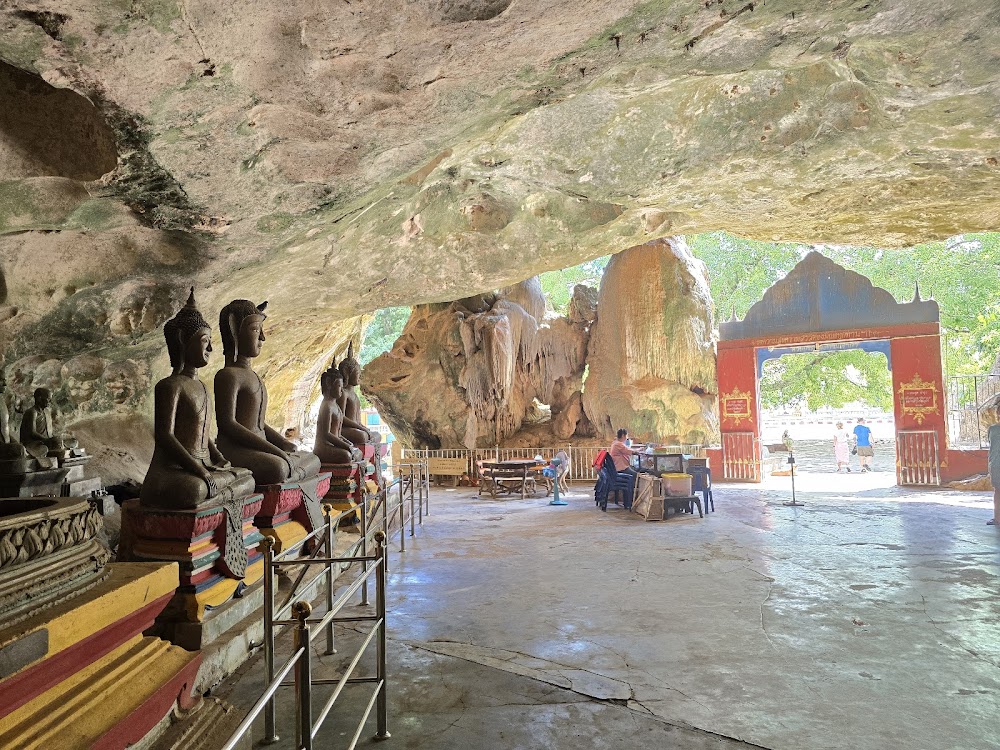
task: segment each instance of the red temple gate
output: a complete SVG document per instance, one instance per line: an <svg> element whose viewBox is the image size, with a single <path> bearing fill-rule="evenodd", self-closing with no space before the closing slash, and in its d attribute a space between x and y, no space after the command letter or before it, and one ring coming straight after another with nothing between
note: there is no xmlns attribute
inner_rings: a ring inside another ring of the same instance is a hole
<svg viewBox="0 0 1000 750"><path fill-rule="evenodd" d="M811 252L784 278L769 288L741 321L734 318L721 324L718 348L718 390L724 479L735 481L761 482L760 408L759 383L764 361L787 353L855 348L885 353L892 373L897 451L897 481L901 484L933 485L971 473L968 469L985 460L984 452L948 451L947 442L945 393L943 379L939 310L937 302L921 300L918 292L910 303L898 303L887 291L873 286L866 277L843 268L817 252ZM950 471L949 460L954 456L956 467Z"/></svg>

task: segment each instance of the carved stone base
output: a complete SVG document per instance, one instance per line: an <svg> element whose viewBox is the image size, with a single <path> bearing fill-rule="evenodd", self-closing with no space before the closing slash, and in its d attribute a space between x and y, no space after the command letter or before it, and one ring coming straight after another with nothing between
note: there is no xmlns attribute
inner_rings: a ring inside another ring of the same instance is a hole
<svg viewBox="0 0 1000 750"><path fill-rule="evenodd" d="M102 523L95 506L83 498L0 498L0 628L11 626L55 602L64 600L77 594L101 580L110 553L95 538L102 529Z"/></svg>
<svg viewBox="0 0 1000 750"><path fill-rule="evenodd" d="M270 536L275 542L275 552L279 552L300 540L309 533L322 525L323 517L321 505L323 498L329 490L331 477L330 472L322 471L315 476L298 482L290 482L272 485L261 485L256 488L263 496L263 501L255 522L261 533Z"/></svg>
<svg viewBox="0 0 1000 750"><path fill-rule="evenodd" d="M163 617L200 622L212 608L219 606L261 578L263 571L263 559L258 546L262 536L254 524L254 518L260 509L263 499L260 494L254 494L225 505L213 505L194 510L175 510L142 507L136 498L123 503L123 524L119 558L138 561L173 561L179 564L180 584L175 601Z"/></svg>

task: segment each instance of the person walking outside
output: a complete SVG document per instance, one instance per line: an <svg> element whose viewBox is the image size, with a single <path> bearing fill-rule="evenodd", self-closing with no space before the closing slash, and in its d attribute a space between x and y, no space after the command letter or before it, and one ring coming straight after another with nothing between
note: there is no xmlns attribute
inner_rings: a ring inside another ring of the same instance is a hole
<svg viewBox="0 0 1000 750"><path fill-rule="evenodd" d="M866 426L864 418L859 418L858 423L854 428L853 432L856 439L856 444L857 454L859 458L861 472L873 472L872 465L874 454L871 437L871 430Z"/></svg>
<svg viewBox="0 0 1000 750"><path fill-rule="evenodd" d="M839 474L844 467L849 474L852 471L850 465L850 455L851 435L845 430L842 422L837 422L833 438L835 458L837 465L837 471Z"/></svg>

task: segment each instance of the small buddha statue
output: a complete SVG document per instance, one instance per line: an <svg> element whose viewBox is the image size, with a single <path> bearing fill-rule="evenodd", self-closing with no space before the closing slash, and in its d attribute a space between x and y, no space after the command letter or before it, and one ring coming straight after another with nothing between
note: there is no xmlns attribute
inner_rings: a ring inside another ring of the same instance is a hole
<svg viewBox="0 0 1000 750"><path fill-rule="evenodd" d="M20 442L33 457L40 458L51 456L58 456L68 448L75 448L79 444L74 437L68 435L64 436L55 434L50 406L52 393L46 388L37 388L34 392L34 404L24 414L20 428Z"/></svg>
<svg viewBox="0 0 1000 750"><path fill-rule="evenodd" d="M343 395L340 400L340 406L343 413L343 426L341 432L342 436L360 448L367 444L378 444L381 439L381 435L377 433L373 434L361 423L361 404L356 389L360 381L361 369L360 363L353 357L353 341L349 347L348 354L340 364L339 369L344 381Z"/></svg>
<svg viewBox="0 0 1000 750"><path fill-rule="evenodd" d="M265 485L299 481L317 474L320 468L320 459L311 452L297 450L295 445L264 421L267 407L267 392L262 380L252 367L251 361L260 354L265 337L263 330L266 302L258 306L247 300L233 300L220 311L220 326L226 363L215 377L216 412L218 431L218 446L224 456L234 464L251 470L257 485Z"/></svg>
<svg viewBox="0 0 1000 750"><path fill-rule="evenodd" d="M16 460L24 458L27 454L24 448L11 434L9 412L4 395L7 385L5 376L0 369L0 460Z"/></svg>
<svg viewBox="0 0 1000 750"><path fill-rule="evenodd" d="M337 367L331 366L321 377L322 400L319 411L316 436L314 444L314 452L324 464L345 464L355 461L361 461L363 457L354 444L342 436L343 414L340 404L343 393L343 378Z"/></svg>
<svg viewBox="0 0 1000 750"><path fill-rule="evenodd" d="M241 499L254 492L254 480L249 470L231 466L209 438L208 427L210 404L206 386L197 376L198 369L207 365L211 349L211 328L197 308L193 288L186 304L163 328L173 374L157 382L154 392L154 453L140 493L140 503L147 507L189 509Z"/></svg>

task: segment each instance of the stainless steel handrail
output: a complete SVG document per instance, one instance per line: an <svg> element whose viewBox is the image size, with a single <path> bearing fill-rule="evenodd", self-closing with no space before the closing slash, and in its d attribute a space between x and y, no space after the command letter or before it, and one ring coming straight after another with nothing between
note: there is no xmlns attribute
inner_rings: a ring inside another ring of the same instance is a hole
<svg viewBox="0 0 1000 750"><path fill-rule="evenodd" d="M233 750L261 713L265 706L273 697L287 675L296 665L298 661L305 653L307 649L299 647L277 675L269 683L265 691L248 713L229 739L220 750Z"/></svg>
<svg viewBox="0 0 1000 750"><path fill-rule="evenodd" d="M295 685L296 691L296 733L298 750L311 750L313 740L346 685L364 683L377 685L349 746L349 750L355 747L374 706L377 713L377 739L387 739L386 601L385 590L388 569L387 544L391 525L398 513L400 520L401 552L405 550L405 525L409 520L411 537L415 532L414 513L422 520L424 506L429 509L429 478L425 462L410 467L405 488L401 476L370 497L366 493L360 506L335 514L330 506L324 505L325 523L279 553L274 554L274 540L266 535L262 542L264 562L264 632L263 647L267 687L222 750L232 750L261 713L264 718L264 744L277 742L274 697L279 687ZM345 672L336 680L316 680L312 679L310 643L322 632L326 632L327 654L335 653L334 624L350 622L372 622L373 626ZM275 608L275 574L279 569L292 566L304 566L293 590L297 589L308 567L314 565L325 566L324 574L315 576L298 595L308 592L320 581L327 581L325 614L319 618L311 618L312 607L306 600L288 601ZM344 556L334 556L334 535L341 519L356 512L360 511L361 535ZM294 626L295 650L292 657L276 672L274 660L276 627ZM337 616L360 589L362 605L368 605L368 582L373 574L376 579L376 613L371 616ZM351 677L365 651L376 638L377 648L377 673L375 677ZM312 722L311 695L312 685L336 685L316 724ZM346 588L334 597L335 574L360 562L361 572ZM319 541L323 534L322 557L318 543L309 557L291 557L312 540ZM283 682L293 668L296 680L292 683ZM280 618L291 607L294 619ZM376 554L369 554L369 545L374 540ZM373 523L381 510L381 524ZM398 502L390 503L392 494L397 494ZM411 513L406 516L406 499Z"/></svg>

